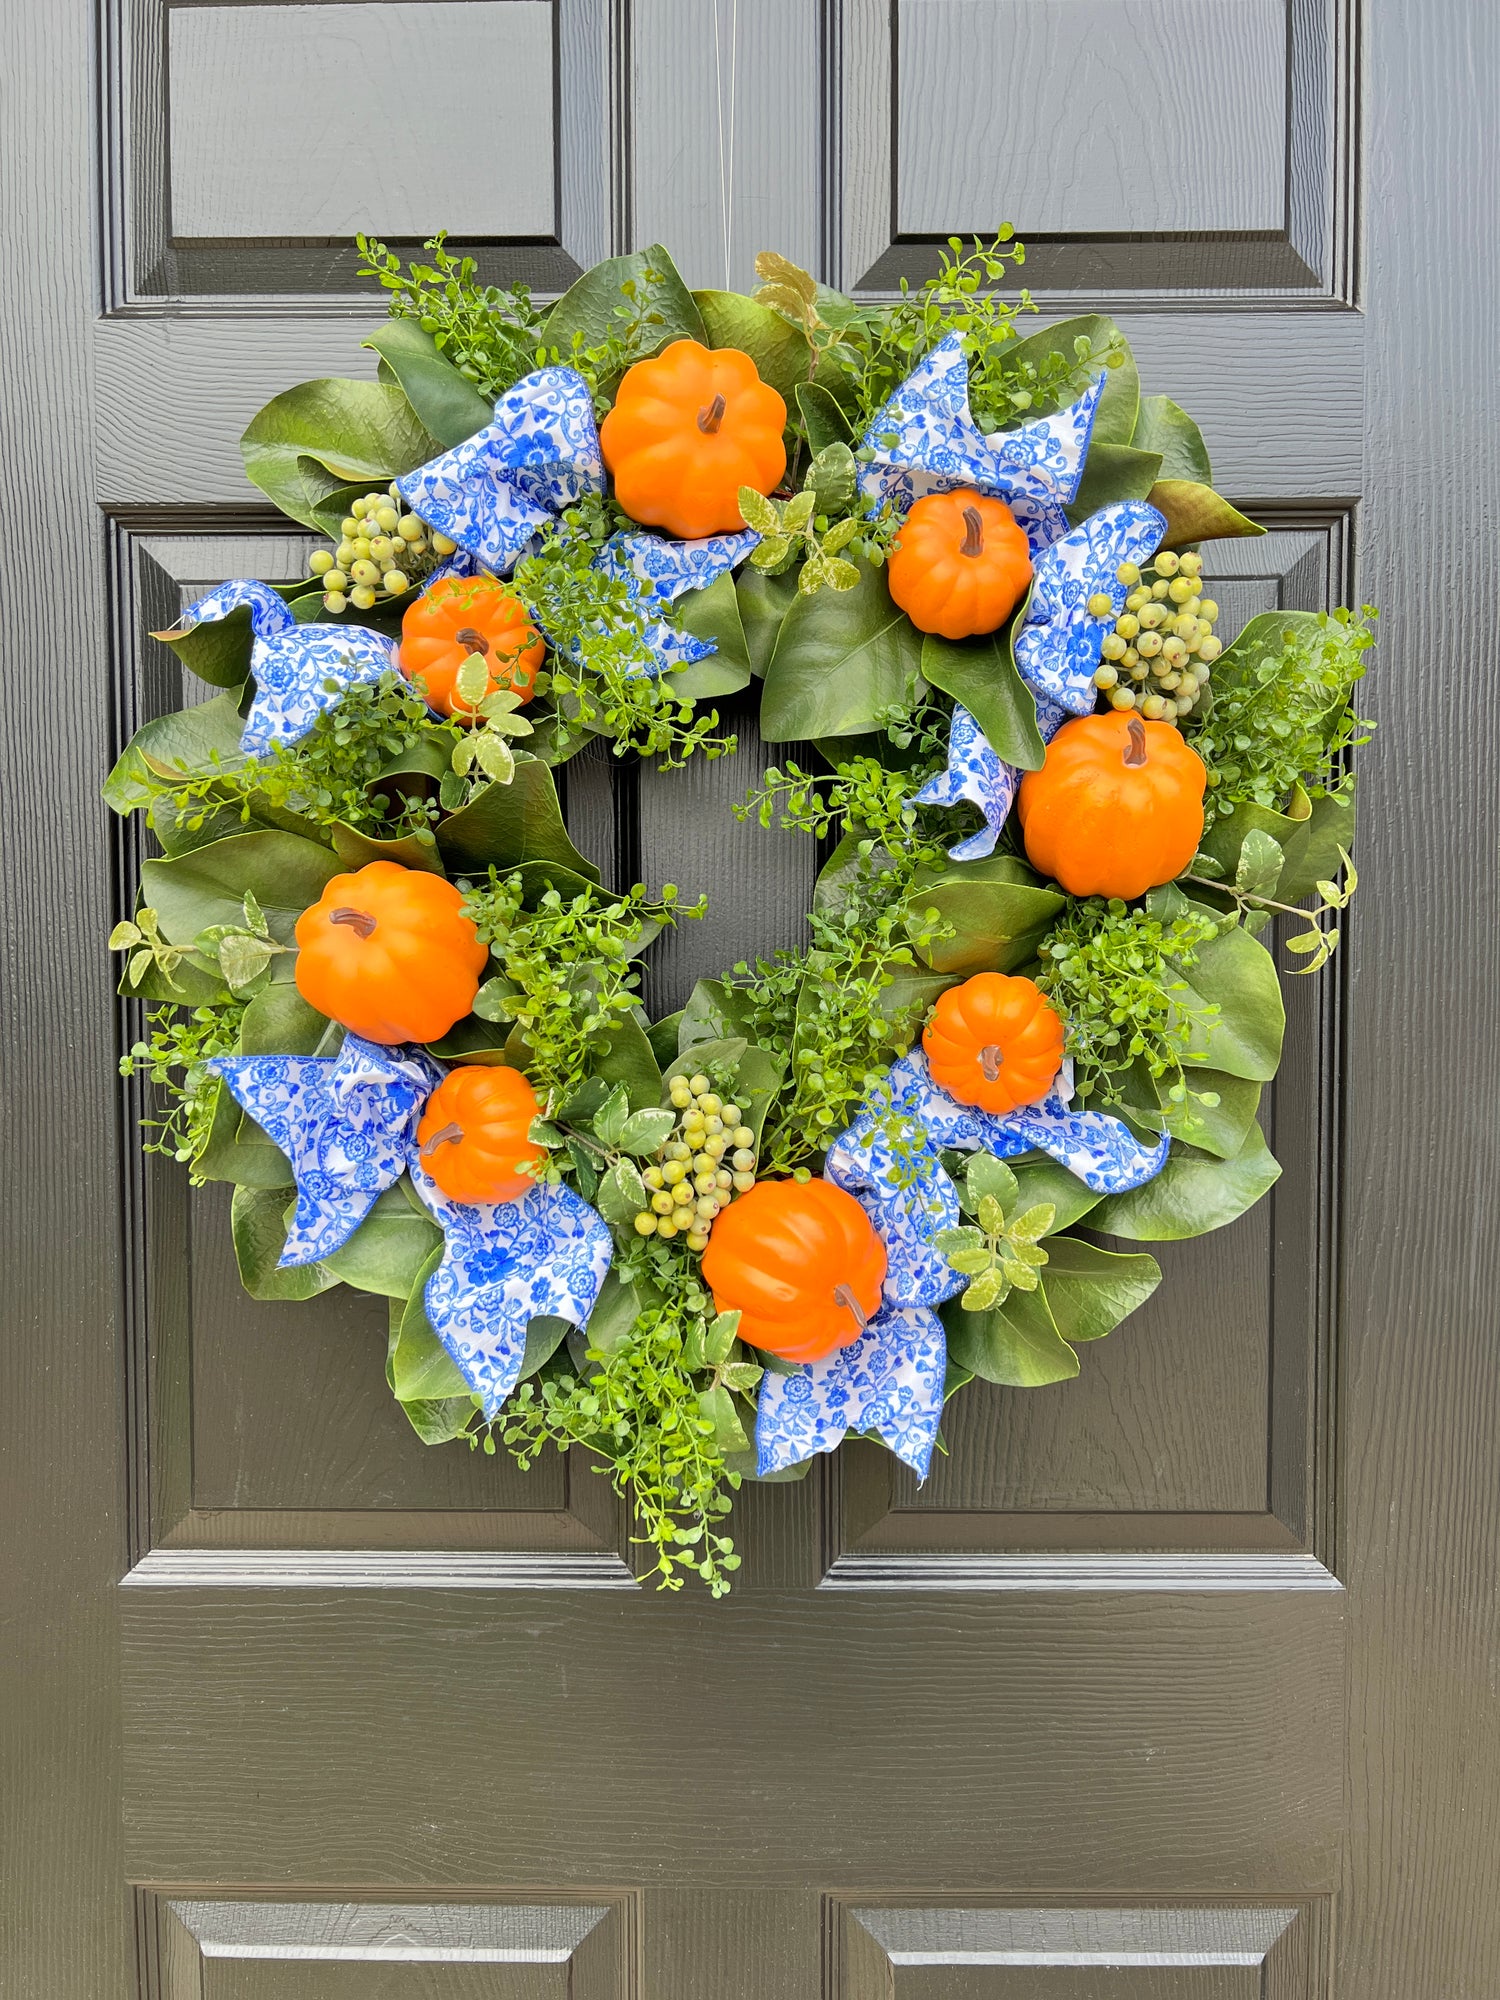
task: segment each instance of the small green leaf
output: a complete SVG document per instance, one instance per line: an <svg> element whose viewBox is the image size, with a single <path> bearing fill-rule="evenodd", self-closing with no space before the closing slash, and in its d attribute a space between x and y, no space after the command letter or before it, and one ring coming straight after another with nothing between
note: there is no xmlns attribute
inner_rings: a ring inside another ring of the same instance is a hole
<svg viewBox="0 0 1500 2000"><path fill-rule="evenodd" d="M1055 1227L1056 1209L1053 1203L1044 1202L1027 1209L1011 1219L1007 1227L1007 1232L1013 1244L1035 1244Z"/></svg>
<svg viewBox="0 0 1500 2000"><path fill-rule="evenodd" d="M1005 1163L991 1154L979 1150L971 1156L965 1178L965 1191L968 1201L978 1206L987 1198L993 1199L1003 1208L1014 1203L1019 1188L1015 1175Z"/></svg>
<svg viewBox="0 0 1500 2000"><path fill-rule="evenodd" d="M980 1228L991 1236L1000 1234L1006 1225L1002 1204L993 1193L983 1193L979 1196L976 1213ZM971 1182L971 1194L975 1190Z"/></svg>
<svg viewBox="0 0 1500 2000"><path fill-rule="evenodd" d="M992 1267L980 1273L961 1295L960 1303L963 1310L972 1313L985 1312L1000 1302L1006 1291L1006 1281L999 1270Z"/></svg>
<svg viewBox="0 0 1500 2000"><path fill-rule="evenodd" d="M108 949L113 951L123 950L142 941L143 934L137 925L127 920L123 920L116 924L108 939Z"/></svg>
<svg viewBox="0 0 1500 2000"><path fill-rule="evenodd" d="M1244 893L1269 897L1275 894L1284 861L1283 850L1271 834L1257 827L1246 832L1237 863L1235 879L1236 887Z"/></svg>
<svg viewBox="0 0 1500 2000"><path fill-rule="evenodd" d="M649 1207L648 1193L637 1169L628 1160L619 1160L604 1176L599 1185L597 1208L606 1221L617 1227L626 1227L632 1224L635 1216Z"/></svg>
<svg viewBox="0 0 1500 2000"><path fill-rule="evenodd" d="M232 933L221 940L217 954L218 964L232 992L240 993L250 986L267 968L280 947L263 939Z"/></svg>
<svg viewBox="0 0 1500 2000"><path fill-rule="evenodd" d="M487 729L478 736L476 744L477 760L485 774L496 783L508 785L513 781L516 768L514 755L501 737Z"/></svg>
<svg viewBox="0 0 1500 2000"><path fill-rule="evenodd" d="M612 1148L618 1147L630 1114L629 1095L625 1085L622 1081L614 1087L595 1116L593 1122L595 1135L604 1146Z"/></svg>
<svg viewBox="0 0 1500 2000"><path fill-rule="evenodd" d="M670 1136L676 1124L676 1113L670 1109L644 1108L631 1114L625 1121L615 1142L620 1150L645 1157L654 1156Z"/></svg>
<svg viewBox="0 0 1500 2000"><path fill-rule="evenodd" d="M739 488L738 501L741 514L747 527L764 536L779 534L782 530L782 513L778 507L755 488L747 485Z"/></svg>

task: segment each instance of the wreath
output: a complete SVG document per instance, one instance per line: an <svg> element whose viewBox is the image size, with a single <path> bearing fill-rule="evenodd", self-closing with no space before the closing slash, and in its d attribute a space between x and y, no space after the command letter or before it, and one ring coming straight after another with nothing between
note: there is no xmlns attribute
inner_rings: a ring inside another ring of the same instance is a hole
<svg viewBox="0 0 1500 2000"><path fill-rule="evenodd" d="M1285 1016L1264 925L1289 912L1296 971L1326 963L1353 887L1352 701L1375 615L1268 613L1222 647L1199 545L1263 531L1216 494L1199 428L1166 396L1143 397L1125 337L1098 315L1021 336L1029 301L996 290L1023 253L1005 236L948 252L936 278L886 304L856 301L765 254L755 295L688 290L661 247L600 263L546 310L432 240L416 265L361 237L365 271L389 292L375 379L304 383L261 409L241 440L250 481L320 542L301 583L226 582L157 636L216 694L138 730L104 788L155 835L132 915L115 928L125 995L152 1010L122 1069L154 1086L145 1143L233 1190L233 1238L253 1297L306 1300L341 1282L389 1298L388 1382L419 1436L532 1460L548 1445L584 1447L623 1493L663 1586L694 1572L718 1595L738 1562L724 1520L742 1478L796 1478L850 1431L874 1436L925 1476L946 1399L975 1377L1023 1389L1058 1382L1160 1282L1152 1256L1095 1241L1181 1239L1231 1223L1279 1174L1255 1118L1279 1059ZM702 914L674 889L610 891L568 835L554 773L589 742L670 768L734 751L712 702L756 681L763 739L816 745L818 767L773 767L736 812L829 843L802 947L731 967L655 1023L639 1004L638 956L663 929Z"/></svg>

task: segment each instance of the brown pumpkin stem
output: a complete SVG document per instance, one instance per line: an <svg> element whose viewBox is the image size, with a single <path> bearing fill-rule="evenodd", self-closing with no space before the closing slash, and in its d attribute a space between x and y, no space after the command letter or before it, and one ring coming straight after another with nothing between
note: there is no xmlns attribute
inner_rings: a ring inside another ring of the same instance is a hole
<svg viewBox="0 0 1500 2000"><path fill-rule="evenodd" d="M355 930L361 938L368 938L376 929L376 919L369 912L349 907L340 907L330 913L330 922L347 926Z"/></svg>
<svg viewBox="0 0 1500 2000"><path fill-rule="evenodd" d="M868 1318L849 1284L842 1283L834 1289L833 1298L836 1305L847 1308L854 1316L861 1333L867 1329Z"/></svg>
<svg viewBox="0 0 1500 2000"><path fill-rule="evenodd" d="M982 518L977 508L971 506L964 508L963 517L966 528L965 538L958 553L966 557L975 558L982 554L984 545Z"/></svg>
<svg viewBox="0 0 1500 2000"><path fill-rule="evenodd" d="M462 1128L455 1122L451 1122L427 1139L420 1148L420 1158L426 1159L445 1143L462 1142L464 1135Z"/></svg>
<svg viewBox="0 0 1500 2000"><path fill-rule="evenodd" d="M1147 762L1147 748L1144 724L1139 716L1131 715L1128 724L1129 742L1124 755L1124 762L1127 767L1137 768L1145 766Z"/></svg>
<svg viewBox="0 0 1500 2000"><path fill-rule="evenodd" d="M697 421L699 430L706 435L718 432L726 410L726 401L723 394L716 394L711 404L699 411Z"/></svg>
<svg viewBox="0 0 1500 2000"><path fill-rule="evenodd" d="M985 1080L992 1083L998 1081L1004 1058L1003 1051L999 1045L991 1043L980 1050L980 1063Z"/></svg>
<svg viewBox="0 0 1500 2000"><path fill-rule="evenodd" d="M463 628L456 632L454 636L457 643L464 645L470 655L487 656L490 650L488 641L477 631L472 628Z"/></svg>

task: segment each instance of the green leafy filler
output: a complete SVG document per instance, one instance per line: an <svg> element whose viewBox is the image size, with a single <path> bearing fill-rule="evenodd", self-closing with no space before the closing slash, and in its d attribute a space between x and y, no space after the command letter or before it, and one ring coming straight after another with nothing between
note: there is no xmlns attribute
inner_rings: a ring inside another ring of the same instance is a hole
<svg viewBox="0 0 1500 2000"><path fill-rule="evenodd" d="M1040 1272L1049 1260L1040 1240L1053 1228L1057 1213L1055 1203L1040 1201L1017 1213L1020 1190L1016 1176L1003 1162L987 1153L975 1154L958 1186L961 1204L975 1222L939 1231L932 1240L951 1268L970 1280L958 1301L965 1312L984 1312L1001 1305L1011 1290L1036 1291Z"/></svg>

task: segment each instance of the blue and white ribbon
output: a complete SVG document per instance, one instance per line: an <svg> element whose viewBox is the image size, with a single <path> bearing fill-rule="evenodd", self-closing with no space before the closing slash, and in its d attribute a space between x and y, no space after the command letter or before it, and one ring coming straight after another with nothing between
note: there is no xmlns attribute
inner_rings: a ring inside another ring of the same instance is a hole
<svg viewBox="0 0 1500 2000"><path fill-rule="evenodd" d="M424 1170L414 1143L407 1164L414 1187L445 1233L444 1255L424 1288L424 1306L430 1324L489 1418L493 1418L519 1378L530 1318L549 1314L585 1326L611 1260L612 1240L603 1219L575 1192L562 1183L539 1183L512 1202L466 1205L449 1199Z"/></svg>
<svg viewBox="0 0 1500 2000"><path fill-rule="evenodd" d="M604 491L604 467L590 389L580 374L569 366L552 366L528 374L497 400L493 422L440 457L398 477L396 485L413 512L497 574L504 574L548 521L588 493Z"/></svg>
<svg viewBox="0 0 1500 2000"><path fill-rule="evenodd" d="M922 1051L915 1049L893 1067L883 1087L827 1152L825 1176L860 1201L886 1246L889 1260L882 1307L857 1342L786 1376L767 1372L760 1386L756 1432L759 1471L764 1474L795 1465L817 1452L833 1451L850 1429L873 1433L925 1478L943 1407L947 1342L933 1307L962 1290L968 1280L952 1270L933 1239L961 1221L957 1194L939 1159L939 1149L985 1150L1002 1159L1041 1149L1098 1193L1121 1192L1150 1180L1166 1162L1169 1140L1143 1148L1122 1121L1101 1113L1071 1110L1071 1067L1067 1066L1044 1101L998 1117L960 1104L933 1083ZM899 1122L900 1144L890 1135Z"/></svg>
<svg viewBox="0 0 1500 2000"><path fill-rule="evenodd" d="M646 620L644 635L655 665L642 670L656 675L671 668L707 657L717 650L714 645L683 632L663 618L650 616L652 599L669 604L688 591L705 588L748 556L761 539L755 531L750 530L687 541L672 541L647 533L620 533L611 538L593 564L609 576L626 581Z"/></svg>
<svg viewBox="0 0 1500 2000"><path fill-rule="evenodd" d="M1005 502L1027 535L1033 556L1034 584L1013 645L1017 667L1038 701L1038 718L1046 741L1067 716L1091 712L1096 698L1092 682L1110 621L1087 612L1088 598L1104 593L1117 616L1127 593L1115 574L1122 563L1149 559L1166 531L1165 518L1140 500L1113 503L1070 531L1065 510L1076 497L1105 380L1102 373L1083 397L1067 409L1010 432L983 434L974 422L968 397L968 365L961 332L947 335L921 362L870 423L860 445L870 455L861 474L861 490L873 508L890 501L903 510L924 494L970 487ZM948 767L916 795L922 804L953 804L963 799L980 806L984 827L949 851L957 861L991 854L1014 797L1018 774L992 751L973 716L960 706L953 712Z"/></svg>
<svg viewBox="0 0 1500 2000"><path fill-rule="evenodd" d="M353 1235L379 1196L404 1173L423 1102L444 1072L425 1054L395 1050L349 1034L337 1058L272 1055L214 1057L207 1066L223 1078L235 1100L289 1158L297 1189L296 1206L278 1268L307 1265L329 1256Z"/></svg>
<svg viewBox="0 0 1500 2000"><path fill-rule="evenodd" d="M250 667L256 691L243 728L241 747L247 756L267 755L274 741L290 744L308 733L319 714L335 709L347 686L378 681L393 665L392 643L380 634L354 624L298 623L287 604L265 583L251 579L235 579L221 585L184 611L178 625L184 631L202 623L219 622L240 606L249 606L253 634Z"/></svg>

